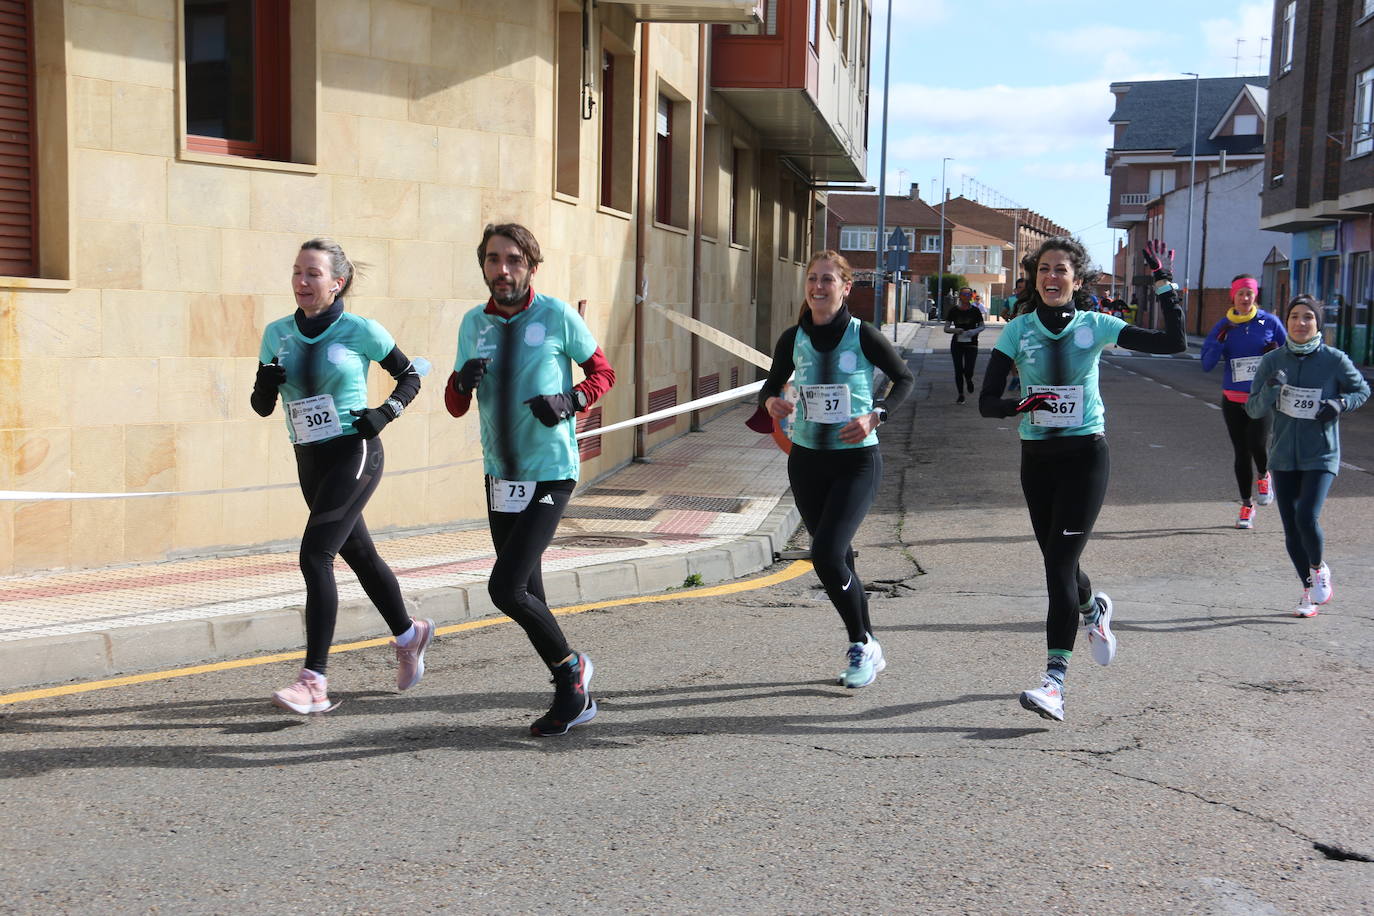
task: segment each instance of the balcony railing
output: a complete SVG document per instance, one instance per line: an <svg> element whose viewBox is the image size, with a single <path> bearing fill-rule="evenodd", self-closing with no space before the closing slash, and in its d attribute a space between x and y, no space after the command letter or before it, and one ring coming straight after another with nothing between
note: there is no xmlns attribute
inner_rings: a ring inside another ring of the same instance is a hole
<svg viewBox="0 0 1374 916"><path fill-rule="evenodd" d="M1146 204L1150 195L1143 193L1120 194L1120 205L1125 206L1142 206Z"/></svg>
<svg viewBox="0 0 1374 916"><path fill-rule="evenodd" d="M624 6L637 20L655 22L758 23L764 21L759 0L602 0Z"/></svg>

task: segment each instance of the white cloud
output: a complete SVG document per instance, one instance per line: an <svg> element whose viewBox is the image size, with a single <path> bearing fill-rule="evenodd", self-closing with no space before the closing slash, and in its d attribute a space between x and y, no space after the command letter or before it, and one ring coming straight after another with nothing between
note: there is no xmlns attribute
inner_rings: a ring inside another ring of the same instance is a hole
<svg viewBox="0 0 1374 916"><path fill-rule="evenodd" d="M1227 76L1238 75L1268 74L1269 56L1272 46L1272 27L1273 5L1266 3L1247 3L1239 8L1234 17L1208 19L1199 24L1207 50L1203 76ZM1239 62L1235 58L1238 52L1237 39L1243 40L1239 47Z"/></svg>
<svg viewBox="0 0 1374 916"><path fill-rule="evenodd" d="M949 89L913 84L894 86L890 107L889 156L907 160L939 160L947 155L957 158L965 172L978 160L1012 160L1072 152L1080 159L1085 145L1104 149L1111 143L1107 120L1115 104L1105 80L1057 86L1031 87L992 86L970 89Z"/></svg>
<svg viewBox="0 0 1374 916"><path fill-rule="evenodd" d="M898 24L907 25L931 25L947 21L951 17L947 0L890 0L892 4L892 16L895 32ZM880 29L885 28L887 15L887 5L875 3L872 8L874 22L875 42Z"/></svg>

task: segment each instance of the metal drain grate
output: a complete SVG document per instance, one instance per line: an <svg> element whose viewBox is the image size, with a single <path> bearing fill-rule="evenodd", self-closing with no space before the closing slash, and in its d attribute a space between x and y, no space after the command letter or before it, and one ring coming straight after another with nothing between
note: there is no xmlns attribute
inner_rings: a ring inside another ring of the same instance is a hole
<svg viewBox="0 0 1374 916"><path fill-rule="evenodd" d="M636 538L613 536L583 535L576 535L555 538L550 545L565 548L590 549L625 549L646 546L647 542Z"/></svg>

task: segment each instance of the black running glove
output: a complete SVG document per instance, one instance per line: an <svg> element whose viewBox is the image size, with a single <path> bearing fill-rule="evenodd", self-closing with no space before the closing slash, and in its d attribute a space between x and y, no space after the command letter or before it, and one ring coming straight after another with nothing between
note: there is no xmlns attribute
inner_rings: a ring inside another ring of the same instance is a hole
<svg viewBox="0 0 1374 916"><path fill-rule="evenodd" d="M1059 399L1058 395L1051 392L1038 392L1027 396L1018 403L1014 412L1020 414L1040 410L1049 409L1049 403Z"/></svg>
<svg viewBox="0 0 1374 916"><path fill-rule="evenodd" d="M572 391L553 395L538 395L529 399L525 402L530 408L533 415L547 427L555 427L560 422L572 416L577 410L576 399Z"/></svg>
<svg viewBox="0 0 1374 916"><path fill-rule="evenodd" d="M1314 419L1324 422L1334 420L1338 417L1343 410L1343 403L1340 399L1323 399Z"/></svg>
<svg viewBox="0 0 1374 916"><path fill-rule="evenodd" d="M352 422L354 430L365 439L370 440L377 436L385 426L389 424L395 417L386 405L382 407L359 410L351 410L350 413L354 418Z"/></svg>
<svg viewBox="0 0 1374 916"><path fill-rule="evenodd" d="M1147 265L1151 268L1154 281L1173 280L1172 268L1175 251L1168 248L1162 240L1152 239L1147 242L1145 247L1142 251L1142 255Z"/></svg>
<svg viewBox="0 0 1374 916"><path fill-rule="evenodd" d="M474 391L487 371L487 365L491 360L483 358L474 358L466 361L457 374L455 388L460 395L469 395Z"/></svg>
<svg viewBox="0 0 1374 916"><path fill-rule="evenodd" d="M271 363L260 364L256 375L254 387L255 392L275 397L279 387L286 381L286 370L278 363L278 359L274 357Z"/></svg>
<svg viewBox="0 0 1374 916"><path fill-rule="evenodd" d="M1279 387L1285 385L1287 381L1286 371L1282 369L1277 369L1269 379L1267 383L1269 387Z"/></svg>

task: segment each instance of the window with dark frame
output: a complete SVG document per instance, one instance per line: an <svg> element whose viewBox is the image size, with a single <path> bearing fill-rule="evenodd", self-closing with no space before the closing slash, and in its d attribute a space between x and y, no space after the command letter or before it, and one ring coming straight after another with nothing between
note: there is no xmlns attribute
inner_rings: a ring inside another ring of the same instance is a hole
<svg viewBox="0 0 1374 916"><path fill-rule="evenodd" d="M656 140L655 144L656 164L656 186L655 219L662 224L669 225L673 223L672 201L673 195L673 139L672 135L673 107L672 100L660 93L657 100Z"/></svg>
<svg viewBox="0 0 1374 916"><path fill-rule="evenodd" d="M185 59L187 149L260 159L287 160L290 152L290 0L183 0Z"/></svg>
<svg viewBox="0 0 1374 916"><path fill-rule="evenodd" d="M611 207L615 205L614 195L615 155L615 112L616 108L615 77L615 55L603 52L602 72L601 149L601 180L600 201L602 206Z"/></svg>
<svg viewBox="0 0 1374 916"><path fill-rule="evenodd" d="M1282 184L1285 172L1286 134L1286 114L1276 118L1273 123L1273 131L1270 142L1270 186L1278 186Z"/></svg>
<svg viewBox="0 0 1374 916"><path fill-rule="evenodd" d="M35 150L34 91L34 66L31 4L26 0L3 0L0 4L0 209L0 276L33 276L36 271L37 176Z"/></svg>

